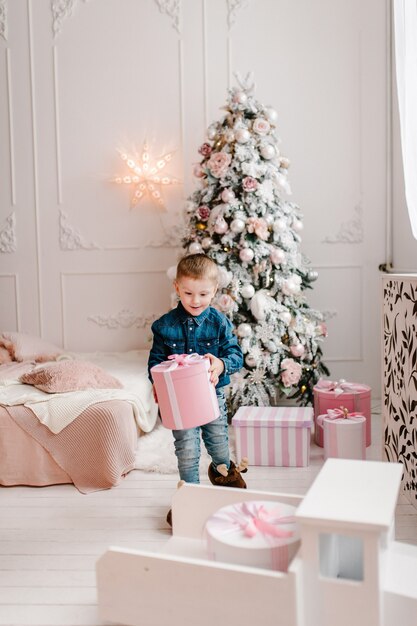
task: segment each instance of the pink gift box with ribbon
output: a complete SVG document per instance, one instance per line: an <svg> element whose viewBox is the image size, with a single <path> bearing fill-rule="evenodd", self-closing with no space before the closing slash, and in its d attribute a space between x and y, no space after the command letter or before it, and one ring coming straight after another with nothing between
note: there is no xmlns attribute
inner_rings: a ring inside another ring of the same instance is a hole
<svg viewBox="0 0 417 626"><path fill-rule="evenodd" d="M168 357L168 361L163 362L151 368L152 377L155 385L162 423L166 428L177 430L192 428L206 424L218 418L220 414L219 406L214 385L210 382L209 369L209 360L203 356L194 353L179 355L175 354Z"/></svg>
<svg viewBox="0 0 417 626"><path fill-rule="evenodd" d="M234 428L237 458L248 457L250 465L271 466L281 467L286 466L304 467L309 465L311 430L313 423L313 409L308 407L264 407L246 406L239 408L232 420L232 424Z"/></svg>
<svg viewBox="0 0 417 626"><path fill-rule="evenodd" d="M317 423L323 428L324 450L325 459L332 457L337 458L366 460L366 420L362 413L348 413L347 409L329 409L326 414L318 416Z"/></svg>
<svg viewBox="0 0 417 626"><path fill-rule="evenodd" d="M313 388L314 399L315 443L323 448L324 443L323 438L323 429L321 425L317 423L317 417L326 413L328 409L335 409L346 408L349 413L358 412L362 413L366 420L366 446L371 445L371 388L366 385L342 380L338 381L332 381L321 379Z"/></svg>
<svg viewBox="0 0 417 626"><path fill-rule="evenodd" d="M268 501L250 501L226 506L220 509L207 520L205 528L205 534L209 558L216 561L286 572L291 561L300 546L300 537L298 527L295 520L295 507L286 504Z"/></svg>

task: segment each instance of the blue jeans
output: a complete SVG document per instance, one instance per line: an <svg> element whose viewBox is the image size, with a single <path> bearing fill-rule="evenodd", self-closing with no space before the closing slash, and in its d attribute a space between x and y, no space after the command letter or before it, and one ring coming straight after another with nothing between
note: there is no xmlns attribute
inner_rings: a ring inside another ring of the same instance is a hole
<svg viewBox="0 0 417 626"><path fill-rule="evenodd" d="M199 483L199 469L201 436L214 465L216 466L224 463L229 469L230 463L230 458L228 440L228 430L225 395L223 389L216 390L217 397L219 402L220 416L215 420L207 424L198 427L182 430L173 430L175 452L177 459L180 478L188 483Z"/></svg>

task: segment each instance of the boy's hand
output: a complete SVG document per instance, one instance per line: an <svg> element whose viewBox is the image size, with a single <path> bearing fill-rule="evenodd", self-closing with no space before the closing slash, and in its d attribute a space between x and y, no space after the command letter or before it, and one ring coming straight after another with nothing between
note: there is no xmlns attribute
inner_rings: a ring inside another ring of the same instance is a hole
<svg viewBox="0 0 417 626"><path fill-rule="evenodd" d="M210 372L210 381L216 386L219 380L219 377L224 370L224 364L222 360L216 357L210 353L207 353L204 358L208 358L210 361L209 374Z"/></svg>
<svg viewBox="0 0 417 626"><path fill-rule="evenodd" d="M158 404L158 400L156 391L155 384L152 385L153 396L156 403Z"/></svg>

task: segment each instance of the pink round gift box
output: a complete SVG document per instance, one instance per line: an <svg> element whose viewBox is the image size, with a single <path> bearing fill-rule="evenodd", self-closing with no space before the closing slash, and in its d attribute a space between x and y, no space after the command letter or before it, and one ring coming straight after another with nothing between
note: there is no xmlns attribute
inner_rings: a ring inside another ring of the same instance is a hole
<svg viewBox="0 0 417 626"><path fill-rule="evenodd" d="M249 501L226 506L220 509L207 520L205 530L209 558L216 561L285 572L300 546L300 534L294 516L296 510L294 506L272 501ZM292 536L273 536L276 530ZM256 530L256 518L262 521ZM252 536L248 536L247 527L253 532Z"/></svg>
<svg viewBox="0 0 417 626"><path fill-rule="evenodd" d="M178 364L173 360L163 362L151 368L152 377L155 385L162 423L167 429L178 430L192 428L206 424L218 418L220 414L218 402L214 385L209 381L209 360L197 354L191 355L180 355L186 357L182 360L188 364Z"/></svg>

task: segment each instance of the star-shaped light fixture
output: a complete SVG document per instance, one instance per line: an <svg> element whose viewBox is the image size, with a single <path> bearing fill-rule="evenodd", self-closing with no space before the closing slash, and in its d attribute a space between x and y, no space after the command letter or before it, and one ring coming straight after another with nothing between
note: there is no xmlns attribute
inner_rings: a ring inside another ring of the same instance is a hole
<svg viewBox="0 0 417 626"><path fill-rule="evenodd" d="M159 157L153 165L149 150L149 146L145 142L141 156L136 153L134 157L121 150L118 151L123 161L125 162L131 173L124 176L117 176L113 181L119 184L130 185L133 189L133 194L131 200L131 208L137 205L146 194L147 194L160 205L165 208L165 206L160 189L162 185L168 185L177 184L181 181L173 177L163 175L162 171L172 158L173 152L166 153Z"/></svg>

